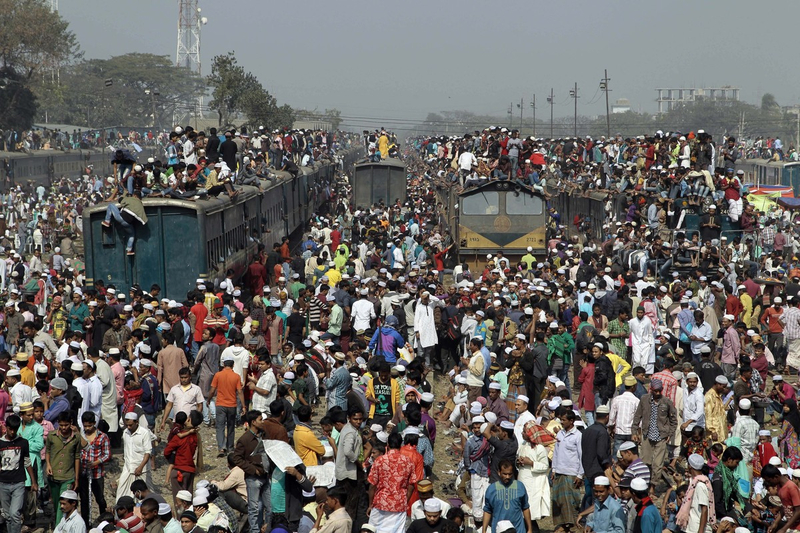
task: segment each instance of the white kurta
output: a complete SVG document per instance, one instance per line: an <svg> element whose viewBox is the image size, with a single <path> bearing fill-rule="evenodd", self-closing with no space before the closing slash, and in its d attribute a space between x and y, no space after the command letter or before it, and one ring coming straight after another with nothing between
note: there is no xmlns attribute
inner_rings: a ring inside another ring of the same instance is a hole
<svg viewBox="0 0 800 533"><path fill-rule="evenodd" d="M130 487L134 480L139 479L144 479L148 487L152 491L154 487L152 482L150 468L150 461L147 461L143 469L142 476L136 477L134 473L144 459L145 455L149 454L152 455L152 441L153 437L150 430L140 425L135 432L132 433L126 428L123 433L123 453L124 459L123 466L118 485L116 497L117 500L123 496L133 496Z"/></svg>
<svg viewBox="0 0 800 533"><path fill-rule="evenodd" d="M525 457L533 460L533 466L518 466L519 470L518 480L524 485L527 492L530 508L531 520L537 520L551 515L551 498L550 485L548 481L549 463L547 448L541 445L532 446L527 441L518 448L518 457Z"/></svg>
<svg viewBox="0 0 800 533"><path fill-rule="evenodd" d="M96 375L103 387L102 398L102 406L101 410L102 418L109 426L108 432L115 432L120 428L118 418L116 381L109 365L103 359L99 359L96 363Z"/></svg>
<svg viewBox="0 0 800 533"><path fill-rule="evenodd" d="M438 337L434 317L434 310L439 300L431 296L428 305L423 304L420 299L418 300L414 316L414 329L415 333L419 333L419 345L423 348L434 346L438 343Z"/></svg>
<svg viewBox="0 0 800 533"><path fill-rule="evenodd" d="M646 316L641 319L634 318L629 321L631 335L632 355L632 367L640 366L646 369L647 374L652 374L654 371L655 341L653 328L651 320Z"/></svg>
<svg viewBox="0 0 800 533"><path fill-rule="evenodd" d="M530 411L526 409L523 413L518 413L514 425L514 434L518 442L518 446L522 447L524 443L523 434L524 425L531 421L535 421L535 417Z"/></svg>

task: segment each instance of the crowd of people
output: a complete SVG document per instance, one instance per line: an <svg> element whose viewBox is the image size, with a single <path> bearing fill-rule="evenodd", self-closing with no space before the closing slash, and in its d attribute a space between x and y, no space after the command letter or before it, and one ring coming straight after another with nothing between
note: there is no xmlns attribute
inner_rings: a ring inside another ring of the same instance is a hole
<svg viewBox="0 0 800 533"><path fill-rule="evenodd" d="M27 232L26 216L54 228L74 221L89 201L142 194L136 175L159 167L186 182L188 165L225 163L238 179L247 160L292 161L354 139L301 132L262 142L231 132L231 143L245 145L230 162L208 145L196 150L194 131L175 128L169 161L131 165L94 190L16 191L4 203L6 259L0 265L4 294L0 359L0 508L9 533L29 532L48 519L57 532L259 533L532 532L548 529L625 533L745 533L783 533L800 523L800 419L793 382L800 363L800 266L793 253L791 216L779 210L752 217L762 225L747 246L725 245L721 236L701 241L716 260L691 261L691 238L658 229L673 219L650 218L650 206L694 195L714 226L718 217L753 212L738 180L705 160L710 142L703 132L594 143L583 140L522 140L498 127L455 139L414 139L404 155L409 170L407 202L388 205L351 205L349 177L339 174L334 199L310 220L295 255L288 238L261 246L241 279L199 280L184 298L165 298L159 287L84 285L79 256L62 242L52 251ZM551 207L547 251L509 258L500 251L478 264L459 264L443 218L442 191L472 181L482 164L492 169L485 179L515 179L548 197L576 187L599 188L613 197L629 194L633 208L617 213L608 205L604 242L563 223ZM381 130L363 135L367 155L385 158L399 149L393 135ZM680 185L694 172L712 177L708 192ZM208 448L225 466L223 475L207 479ZM676 256L648 255L671 246L690 257L688 264ZM633 250L647 250L646 258L628 262L616 259Z"/></svg>

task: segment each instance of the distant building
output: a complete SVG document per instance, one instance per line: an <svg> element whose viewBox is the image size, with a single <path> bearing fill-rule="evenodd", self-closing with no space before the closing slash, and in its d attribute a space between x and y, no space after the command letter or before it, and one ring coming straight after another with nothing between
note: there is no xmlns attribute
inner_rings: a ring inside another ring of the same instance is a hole
<svg viewBox="0 0 800 533"><path fill-rule="evenodd" d="M678 106L693 102L702 100L719 102L721 103L735 101L739 101L739 95L740 89L732 86L725 86L716 88L660 88L656 89L658 93L657 103L658 101L658 113L666 113Z"/></svg>
<svg viewBox="0 0 800 533"><path fill-rule="evenodd" d="M616 114L625 113L631 110L630 101L626 98L619 98L615 103L610 106L612 114Z"/></svg>
<svg viewBox="0 0 800 533"><path fill-rule="evenodd" d="M307 120L296 120L293 125L293 129L298 130L317 130L332 131L332 125L329 121L321 120Z"/></svg>

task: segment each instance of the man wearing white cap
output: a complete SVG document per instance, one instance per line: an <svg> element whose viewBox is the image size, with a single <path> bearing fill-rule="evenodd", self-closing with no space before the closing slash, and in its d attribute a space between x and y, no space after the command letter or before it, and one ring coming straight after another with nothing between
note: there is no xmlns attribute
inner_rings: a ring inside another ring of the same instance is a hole
<svg viewBox="0 0 800 533"><path fill-rule="evenodd" d="M434 313L439 301L436 297L431 295L428 291L423 291L418 299L416 308L414 314L414 326L416 345L419 356L423 357L427 366L431 366L431 357L438 342L438 337L434 317Z"/></svg>
<svg viewBox="0 0 800 533"><path fill-rule="evenodd" d="M78 509L78 503L79 499L77 493L73 490L66 490L60 494L59 503L60 509L62 514L61 519L56 526L53 533L86 533L86 524Z"/></svg>
<svg viewBox="0 0 800 533"><path fill-rule="evenodd" d="M677 519L678 526L687 533L705 533L710 531L709 520L713 518L711 507L714 501L714 496L711 483L707 476L702 471L706 463L705 459L700 454L691 454L688 458L688 476L692 490L687 492L683 505L689 505L688 517L683 511ZM715 510L716 516L722 518L723 510Z"/></svg>
<svg viewBox="0 0 800 533"><path fill-rule="evenodd" d="M711 388L705 395L705 410L706 428L713 442L724 442L727 437L727 424L726 413L722 398L722 394L725 388L729 387L729 382L725 376L720 375L716 377L714 384Z"/></svg>
<svg viewBox="0 0 800 533"><path fill-rule="evenodd" d="M443 517L444 511L443 502L435 497L431 497L420 503L425 516L413 520L410 525L406 533L429 533L437 531L442 531L445 526L452 524L453 527L457 529L455 523Z"/></svg>
<svg viewBox="0 0 800 533"><path fill-rule="evenodd" d="M603 476L596 476L593 482L594 510L591 517L587 522L586 525L589 530L599 533L604 532L625 532L626 520L625 514L618 500L609 497L611 493L609 477Z"/></svg>
<svg viewBox="0 0 800 533"><path fill-rule="evenodd" d="M640 366L646 369L648 376L654 372L655 352L655 342L653 324L651 320L646 316L644 307L639 306L636 310L636 316L629 321L631 336L632 358L632 367Z"/></svg>
<svg viewBox="0 0 800 533"><path fill-rule="evenodd" d="M152 445L153 435L149 430L139 425L139 417L134 411L124 415L125 430L122 437L123 443L123 467L118 484L116 496L117 501L124 496L132 496L131 485L135 479L144 479L149 489L153 491L153 486L149 464L152 453Z"/></svg>
<svg viewBox="0 0 800 533"><path fill-rule="evenodd" d="M514 434L519 446L522 446L524 441L523 436L523 430L526 423L530 421L534 421L536 417L528 410L529 398L525 395L519 395L516 400L515 407L516 407L517 417L514 423Z"/></svg>
<svg viewBox="0 0 800 533"><path fill-rule="evenodd" d="M752 404L751 400L747 398L743 398L738 401L739 416L731 430L730 436L740 438L740 448L744 454L744 459L748 464L751 460L758 442L758 433L760 429L759 423L750 416Z"/></svg>
<svg viewBox="0 0 800 533"><path fill-rule="evenodd" d="M731 381L735 380L741 348L739 334L734 325L735 317L729 314L725 314L722 319L723 337L721 360L721 365L725 376Z"/></svg>

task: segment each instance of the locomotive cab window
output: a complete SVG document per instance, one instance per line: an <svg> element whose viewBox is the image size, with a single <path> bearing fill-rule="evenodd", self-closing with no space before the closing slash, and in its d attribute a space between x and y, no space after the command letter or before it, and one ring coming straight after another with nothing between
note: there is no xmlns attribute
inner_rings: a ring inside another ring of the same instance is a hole
<svg viewBox="0 0 800 533"><path fill-rule="evenodd" d="M540 197L522 193L508 192L506 195L506 214L511 215L541 215L543 212L543 202Z"/></svg>
<svg viewBox="0 0 800 533"><path fill-rule="evenodd" d="M499 193L495 191L486 191L461 198L461 212L465 215L495 215L499 214Z"/></svg>

